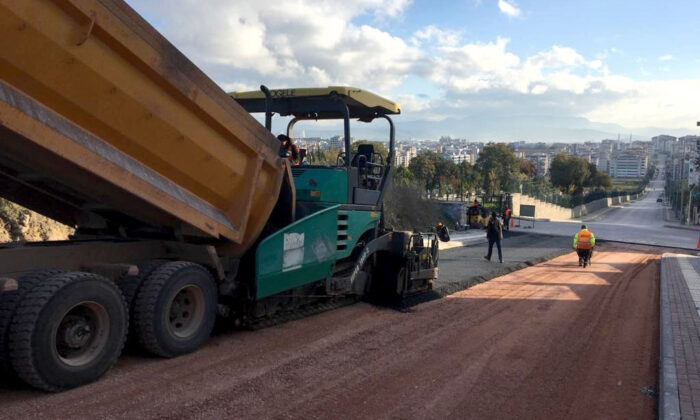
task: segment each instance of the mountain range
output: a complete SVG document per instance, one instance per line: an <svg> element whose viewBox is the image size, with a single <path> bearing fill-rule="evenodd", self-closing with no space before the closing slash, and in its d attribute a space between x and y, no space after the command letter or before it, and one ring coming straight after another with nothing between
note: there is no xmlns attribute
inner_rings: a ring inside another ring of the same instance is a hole
<svg viewBox="0 0 700 420"><path fill-rule="evenodd" d="M655 135L666 134L679 137L690 134L697 134L694 123L687 129L672 129L656 127L628 128L615 124L593 122L581 117L558 117L529 115L497 117L490 115L475 115L459 118L447 118L439 121L421 120L410 120L404 121L402 116L393 117L396 128L396 137L398 141L425 139L437 140L442 136L450 136L454 138L465 138L471 141L480 141L511 142L516 141L539 142L572 142L599 141L604 139L641 140L649 140ZM370 124L352 123L351 134L356 139L386 140L388 136L388 126L380 119ZM343 133L341 124L338 128L322 127L317 128L308 123L303 126L306 137L329 137Z"/></svg>

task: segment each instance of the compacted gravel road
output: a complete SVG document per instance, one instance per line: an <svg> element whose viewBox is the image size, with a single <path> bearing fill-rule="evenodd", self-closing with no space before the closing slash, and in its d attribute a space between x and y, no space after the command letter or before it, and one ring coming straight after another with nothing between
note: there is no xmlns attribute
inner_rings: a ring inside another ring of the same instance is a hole
<svg viewBox="0 0 700 420"><path fill-rule="evenodd" d="M654 418L658 362L658 294L659 250L640 246L624 247L602 245L589 269L578 268L574 253L488 281L452 295L399 312L362 303L255 332L232 331L220 334L198 353L165 361L127 354L102 381L62 394L45 394L0 379L0 418L13 418L459 418Z"/></svg>

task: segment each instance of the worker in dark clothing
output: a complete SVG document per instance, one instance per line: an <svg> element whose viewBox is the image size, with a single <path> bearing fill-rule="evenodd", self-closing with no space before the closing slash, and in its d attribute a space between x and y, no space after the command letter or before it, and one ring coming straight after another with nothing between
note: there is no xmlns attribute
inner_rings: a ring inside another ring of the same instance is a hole
<svg viewBox="0 0 700 420"><path fill-rule="evenodd" d="M448 228L441 222L439 222L436 226L436 232L439 239L443 242L449 242L450 240L450 236Z"/></svg>
<svg viewBox="0 0 700 420"><path fill-rule="evenodd" d="M280 156L289 159L293 166L297 166L301 165L303 160L303 156L301 155L299 147L294 143L293 139L286 135L281 134L277 137L280 142Z"/></svg>
<svg viewBox="0 0 700 420"><path fill-rule="evenodd" d="M503 227L500 221L499 221L495 212L492 212L490 217L485 227L487 235L488 243L488 254L484 258L489 261L491 260L493 245L496 244L499 256L499 262L502 263L503 262L501 242L503 238Z"/></svg>

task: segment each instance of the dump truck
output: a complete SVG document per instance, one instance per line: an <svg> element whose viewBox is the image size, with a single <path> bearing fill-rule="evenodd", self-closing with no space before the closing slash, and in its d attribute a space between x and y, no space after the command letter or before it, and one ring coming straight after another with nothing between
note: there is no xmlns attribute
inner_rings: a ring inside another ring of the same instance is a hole
<svg viewBox="0 0 700 420"><path fill-rule="evenodd" d="M379 302L400 302L404 296L429 290L437 276L438 246L434 234L392 231L383 224L383 198L390 182L395 151L392 115L400 114L400 105L366 91L348 87L268 90L227 94L122 0L0 0L0 196L75 228L74 234L66 241L3 244L0 248L0 370L43 390L62 391L97 380L115 364L127 340L158 357L173 357L194 351L208 339L217 317L232 325L253 328L365 298ZM344 148L332 165L310 165L290 160L271 131L273 115L289 118L288 136L297 122L336 119L343 122ZM349 122L385 121L389 135L389 155L385 159L366 144L353 153Z"/></svg>

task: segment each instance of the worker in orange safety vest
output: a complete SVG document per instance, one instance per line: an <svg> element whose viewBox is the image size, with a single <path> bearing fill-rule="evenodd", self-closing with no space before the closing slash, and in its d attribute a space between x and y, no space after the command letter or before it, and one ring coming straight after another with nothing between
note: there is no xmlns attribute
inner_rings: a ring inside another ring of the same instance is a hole
<svg viewBox="0 0 700 420"><path fill-rule="evenodd" d="M595 236L592 232L588 230L585 224L581 226L581 230L574 236L573 246L576 250L579 257L579 266L586 266L586 263L590 264L590 260L593 254L593 249L595 246Z"/></svg>

